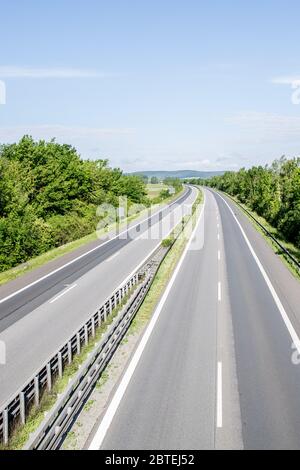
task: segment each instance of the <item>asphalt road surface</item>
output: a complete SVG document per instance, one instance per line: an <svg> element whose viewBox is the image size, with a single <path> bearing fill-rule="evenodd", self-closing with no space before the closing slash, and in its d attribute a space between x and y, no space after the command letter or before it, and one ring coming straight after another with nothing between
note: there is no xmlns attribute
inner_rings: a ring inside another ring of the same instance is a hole
<svg viewBox="0 0 300 470"><path fill-rule="evenodd" d="M6 345L6 363L0 366L0 406L4 405L9 398L38 370L107 298L135 269L151 252L181 219L182 215L188 212L197 195L196 188L188 188L184 195L180 198L179 205L173 204L152 216L150 220L135 222L129 230L129 236L116 238L96 247L93 251L62 267L56 272L16 294L0 300L0 340Z"/></svg>
<svg viewBox="0 0 300 470"><path fill-rule="evenodd" d="M300 332L300 285L241 211L230 200L206 189L206 204L195 235L204 234L203 246L197 250L187 250L141 341L112 397L104 415L96 426L89 443L91 449L229 449L300 449L300 355L293 342L297 343Z"/></svg>

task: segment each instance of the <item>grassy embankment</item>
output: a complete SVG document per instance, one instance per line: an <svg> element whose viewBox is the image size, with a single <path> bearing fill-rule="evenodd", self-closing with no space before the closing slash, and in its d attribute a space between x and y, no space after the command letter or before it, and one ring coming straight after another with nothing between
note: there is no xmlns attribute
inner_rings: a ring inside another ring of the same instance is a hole
<svg viewBox="0 0 300 470"><path fill-rule="evenodd" d="M229 196L232 200L238 203L242 208L246 210L261 224L278 240L281 244L296 260L300 262L300 249L293 244L285 240L280 232L274 227L267 222L266 219L259 215L254 211L250 209L247 205L241 203L235 197ZM265 232L249 215L246 211L243 211L251 223L256 229L260 233L261 233L276 255L278 255L294 276L298 279L300 279L300 273L292 262L273 240L268 236Z"/></svg>

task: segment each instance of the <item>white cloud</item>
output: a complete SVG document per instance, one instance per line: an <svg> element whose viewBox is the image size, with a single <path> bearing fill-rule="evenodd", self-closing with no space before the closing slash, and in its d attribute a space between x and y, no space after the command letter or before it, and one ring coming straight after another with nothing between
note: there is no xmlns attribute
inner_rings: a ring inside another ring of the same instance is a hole
<svg viewBox="0 0 300 470"><path fill-rule="evenodd" d="M272 83L274 84L278 84L289 85L295 87L296 87L300 86L300 76L282 76L280 77L276 77L271 80Z"/></svg>
<svg viewBox="0 0 300 470"><path fill-rule="evenodd" d="M46 139L50 139L55 137L60 138L73 139L90 138L102 138L107 136L126 135L134 134L135 129L125 128L101 128L79 127L72 127L57 125L41 125L39 126L27 126L5 127L0 127L0 138L2 141L6 139L10 140L18 138L26 134L31 135L36 138Z"/></svg>
<svg viewBox="0 0 300 470"><path fill-rule="evenodd" d="M0 78L25 78L40 79L57 78L61 79L70 78L104 78L108 76L108 74L103 73L93 70L86 69L68 68L38 68L30 67L8 66L0 66Z"/></svg>
<svg viewBox="0 0 300 470"><path fill-rule="evenodd" d="M258 136L264 135L268 137L272 136L276 139L281 138L286 138L295 137L300 140L300 116L291 116L268 113L252 112L243 112L226 119L227 123L237 125L247 132L255 132Z"/></svg>

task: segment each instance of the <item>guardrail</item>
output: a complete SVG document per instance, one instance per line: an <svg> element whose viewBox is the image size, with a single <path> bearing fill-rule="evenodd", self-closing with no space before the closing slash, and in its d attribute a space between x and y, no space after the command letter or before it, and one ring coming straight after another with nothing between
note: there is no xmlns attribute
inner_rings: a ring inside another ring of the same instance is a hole
<svg viewBox="0 0 300 470"><path fill-rule="evenodd" d="M151 286L156 272L170 248L164 248L160 246L151 258L140 274L142 277L142 281L129 299L128 303L124 307L119 313L110 326L107 332L91 354L82 366L63 394L61 395L49 414L34 434L33 434L24 448L24 450L54 450L59 448L68 430L79 412L83 406L113 354L123 338L128 328L144 299Z"/></svg>
<svg viewBox="0 0 300 470"><path fill-rule="evenodd" d="M289 260L300 273L300 262L282 245L259 221L254 217L250 211L249 211L240 203L230 195L227 193L223 193L228 197L237 205L250 217L254 220L257 225L265 232L268 237L272 239L275 244L279 247Z"/></svg>

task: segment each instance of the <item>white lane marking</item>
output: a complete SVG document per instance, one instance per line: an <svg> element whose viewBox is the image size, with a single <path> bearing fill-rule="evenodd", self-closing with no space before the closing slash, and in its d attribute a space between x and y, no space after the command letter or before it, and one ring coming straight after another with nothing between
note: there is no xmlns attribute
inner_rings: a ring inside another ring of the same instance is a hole
<svg viewBox="0 0 300 470"><path fill-rule="evenodd" d="M236 222L241 231L243 236L254 259L257 264L266 283L270 291L276 305L289 332L293 342L300 355L300 341L298 336L284 308L275 290L267 274L255 252L245 232L233 211L227 202L222 196L217 193L216 194L222 199L228 208Z"/></svg>
<svg viewBox="0 0 300 470"><path fill-rule="evenodd" d="M45 275L33 282L16 291L8 296L0 300L0 304L1 304L33 286L53 275L91 253L101 248L107 244L133 229L142 223L143 223L150 219L159 213L163 211L168 207L170 208L172 206L167 206L160 209L156 212L152 214L146 219L140 221L134 225L129 227L128 229L111 238L105 242L86 252L74 259L60 267Z"/></svg>
<svg viewBox="0 0 300 470"><path fill-rule="evenodd" d="M114 259L115 258L120 254L120 251L116 253L110 257L106 260L107 263Z"/></svg>
<svg viewBox="0 0 300 470"><path fill-rule="evenodd" d="M221 302L222 296L221 282L218 282L218 301Z"/></svg>
<svg viewBox="0 0 300 470"><path fill-rule="evenodd" d="M200 216L176 268L160 301L141 340L127 369L111 401L95 435L89 447L89 450L96 450L100 449L104 439L113 419L122 399L132 377L144 350L162 310L165 302L170 292L188 251L191 243L199 226L204 211L205 201L205 196Z"/></svg>
<svg viewBox="0 0 300 470"><path fill-rule="evenodd" d="M217 225L218 230L220 227L219 222Z"/></svg>
<svg viewBox="0 0 300 470"><path fill-rule="evenodd" d="M217 428L222 428L223 426L223 398L222 371L222 362L218 362L217 367L217 424Z"/></svg>
<svg viewBox="0 0 300 470"><path fill-rule="evenodd" d="M62 292L57 296L49 302L51 304L55 302L67 293L73 289L78 285L76 284L73 285L67 289Z"/></svg>
<svg viewBox="0 0 300 470"><path fill-rule="evenodd" d="M220 239L220 234L218 232L217 237L219 241Z"/></svg>
<svg viewBox="0 0 300 470"><path fill-rule="evenodd" d="M218 261L222 260L221 259L221 253L219 249L218 251Z"/></svg>

